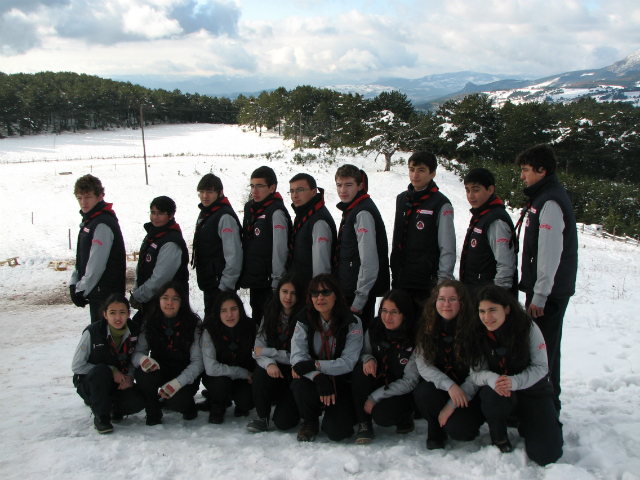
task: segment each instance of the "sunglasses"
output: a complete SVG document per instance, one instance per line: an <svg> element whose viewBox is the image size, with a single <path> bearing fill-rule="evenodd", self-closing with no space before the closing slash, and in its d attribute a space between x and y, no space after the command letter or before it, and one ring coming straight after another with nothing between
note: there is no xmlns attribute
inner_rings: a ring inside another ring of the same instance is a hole
<svg viewBox="0 0 640 480"><path fill-rule="evenodd" d="M310 296L313 298L317 298L320 294L324 297L328 297L329 296L333 293L333 289L322 289L324 290L314 291L310 291Z"/></svg>

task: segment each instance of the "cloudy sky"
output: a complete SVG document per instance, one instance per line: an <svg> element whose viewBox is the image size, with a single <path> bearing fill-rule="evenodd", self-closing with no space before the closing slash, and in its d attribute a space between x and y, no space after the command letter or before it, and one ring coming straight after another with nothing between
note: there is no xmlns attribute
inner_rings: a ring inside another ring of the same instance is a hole
<svg viewBox="0 0 640 480"><path fill-rule="evenodd" d="M149 75L174 75L178 77L220 75L256 77L296 78L303 82L333 78L360 80L391 76L417 78L431 74L470 70L490 73L539 77L565 71L603 67L640 49L640 2L636 0L421 0L0 0L0 72L72 71L104 76Z"/></svg>

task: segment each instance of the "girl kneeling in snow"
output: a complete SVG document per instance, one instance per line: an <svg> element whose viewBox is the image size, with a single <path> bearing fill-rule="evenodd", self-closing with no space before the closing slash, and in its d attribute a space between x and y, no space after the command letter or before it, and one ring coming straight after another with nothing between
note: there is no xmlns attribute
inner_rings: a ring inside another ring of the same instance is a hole
<svg viewBox="0 0 640 480"><path fill-rule="evenodd" d="M201 340L205 372L203 383L207 390L210 405L209 423L219 424L223 422L227 406L232 399L235 404L235 417L246 416L253 407L253 402L251 386L252 374L256 364L251 355L256 335L255 322L246 315L242 302L235 291L226 291L219 294L215 301L212 312L203 322Z"/></svg>
<svg viewBox="0 0 640 480"><path fill-rule="evenodd" d="M291 351L291 359L294 379L291 386L297 405L304 422L297 435L297 441L313 441L319 430L319 417L324 409L322 429L331 440L338 441L351 437L357 420L352 399L350 380L351 373L359 358L363 340L362 324L359 318L351 313L339 285L334 277L328 274L321 274L312 279L308 288L306 306L296 317L297 322L292 340Z"/></svg>
<svg viewBox="0 0 640 480"><path fill-rule="evenodd" d="M114 432L111 422L117 423L123 420L123 416L140 412L144 407L144 398L133 381L134 368L131 364L131 357L138 338L139 326L129 319L129 302L123 294L111 294L103 304L102 313L103 319L92 324L84 330L72 361L73 381L78 393L91 408L94 415L94 427L101 434Z"/></svg>
<svg viewBox="0 0 640 480"><path fill-rule="evenodd" d="M476 300L478 308L479 319L472 323L466 348L469 363L473 366L469 379L480 387L481 408L489 426L492 442L503 452L513 451L507 433L507 416L516 415L519 420L518 431L525 440L525 449L530 459L543 466L557 461L562 455L562 430L553 401L554 395L552 385L549 380L546 345L540 330L510 293L498 286L486 286L478 292Z"/></svg>
<svg viewBox="0 0 640 480"><path fill-rule="evenodd" d="M379 425L385 427L397 425L397 433L405 434L414 430L414 405L411 393L417 384L419 377L412 354L415 346L415 321L413 311L413 301L410 295L403 290L396 289L386 293L382 299L378 316L373 319L368 331L364 334L364 343L360 356L361 364L357 365L352 374L352 393L359 425L356 444L369 444L374 437L372 419Z"/></svg>
<svg viewBox="0 0 640 480"><path fill-rule="evenodd" d="M476 395L478 388L469 381L469 366L461 361L462 333L469 323L475 321L475 312L465 286L459 281L448 280L439 284L432 292L424 308L418 328L416 354L416 365L422 379L414 391L414 397L417 407L428 423L427 450L442 449L448 436L459 441L469 441L479 436L479 428L484 422L479 400Z"/></svg>
<svg viewBox="0 0 640 480"><path fill-rule="evenodd" d="M258 364L252 376L252 391L258 417L247 425L247 430L255 433L268 431L272 404L275 404L273 422L279 430L288 430L298 425L300 417L290 386L292 380L290 356L292 338L295 326L295 317L304 306L303 289L293 274L288 273L282 276L274 293L265 308L264 317L255 342L254 355Z"/></svg>
<svg viewBox="0 0 640 480"><path fill-rule="evenodd" d="M146 424L151 426L162 423L162 406L183 413L183 420L194 420L197 416L197 409L193 398L199 387L199 377L203 369L202 354L200 347L198 326L200 319L190 308L188 295L180 282L171 281L164 284L152 300L148 309L145 313L140 336L133 358L133 363L136 367L136 380L145 394ZM160 397L165 400L161 404Z"/></svg>

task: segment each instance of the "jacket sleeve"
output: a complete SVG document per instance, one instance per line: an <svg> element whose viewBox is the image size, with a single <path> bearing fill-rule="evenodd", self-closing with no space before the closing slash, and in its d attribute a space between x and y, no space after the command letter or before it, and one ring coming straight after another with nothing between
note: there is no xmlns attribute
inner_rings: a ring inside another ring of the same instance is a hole
<svg viewBox="0 0 640 480"><path fill-rule="evenodd" d="M438 274L438 283L448 279L455 279L453 272L455 267L456 259L456 240L454 222L454 211L451 203L446 203L441 208L437 218L438 230L438 244L440 252Z"/></svg>
<svg viewBox="0 0 640 480"><path fill-rule="evenodd" d="M255 359L259 366L260 366L266 370L269 365L278 363L290 365L290 354L285 350L277 350L277 349L268 347L264 333L261 332L257 334L255 342L255 347L261 347L262 351L259 357L254 356Z"/></svg>
<svg viewBox="0 0 640 480"><path fill-rule="evenodd" d="M140 303L145 303L151 300L155 294L163 284L173 279L181 264L182 258L182 252L178 244L170 242L163 245L160 249L156 263L152 275L143 285L139 285L132 293L133 297Z"/></svg>
<svg viewBox="0 0 640 480"><path fill-rule="evenodd" d="M480 366L472 367L470 374L467 380L471 382L477 386L477 387L488 386L495 390L496 381L497 381L500 375L491 371L489 368L489 364L487 360L483 358L483 362Z"/></svg>
<svg viewBox="0 0 640 480"><path fill-rule="evenodd" d="M302 361L309 360L311 359L308 349L308 343L307 339L308 335L308 327L301 322L297 322L291 342L291 354L290 358L292 366Z"/></svg>
<svg viewBox="0 0 640 480"><path fill-rule="evenodd" d="M88 261L86 267L84 276L76 283L76 292L82 292L85 297L96 287L105 270L113 243L114 235L111 229L105 223L101 223L96 226L94 233Z"/></svg>
<svg viewBox="0 0 640 480"><path fill-rule="evenodd" d="M421 352L416 349L414 355L416 358L416 366L420 375L425 381L433 383L436 388L447 392L455 382L447 376L447 375L434 365L427 362Z"/></svg>
<svg viewBox="0 0 640 480"><path fill-rule="evenodd" d="M487 237L496 262L496 275L494 279L494 284L507 289L511 288L513 284L513 280L516 268L516 264L517 260L514 247L510 247L511 229L507 223L499 219L492 222L488 228Z"/></svg>
<svg viewBox="0 0 640 480"><path fill-rule="evenodd" d="M362 323L358 317L354 315L356 322L350 324L345 346L340 357L333 360L319 360L320 372L329 375L336 376L351 372L356 364L359 358L363 343ZM311 372L311 377L316 373Z"/></svg>
<svg viewBox="0 0 640 480"><path fill-rule="evenodd" d="M272 220L273 235L272 256L272 288L276 288L281 277L284 273L286 264L288 257L288 242L289 238L288 225L285 214L282 210L278 210L273 213Z"/></svg>
<svg viewBox="0 0 640 480"><path fill-rule="evenodd" d="M370 212L366 211L360 211L356 217L354 224L358 245L358 251L361 263L357 281L355 296L352 306L357 310L361 311L364 307L368 299L370 291L376 281L379 269L378 252L376 242L376 233L375 222Z"/></svg>
<svg viewBox="0 0 640 480"><path fill-rule="evenodd" d="M77 374L84 375L90 372L94 367L96 366L88 362L91 351L91 340L90 333L85 330L77 347L72 362L72 373Z"/></svg>
<svg viewBox="0 0 640 480"><path fill-rule="evenodd" d="M373 352L370 341L369 330L364 334L363 341L363 346L360 355L360 361L363 365L367 362L372 359L375 361L375 356L374 358Z"/></svg>
<svg viewBox="0 0 640 480"><path fill-rule="evenodd" d="M140 367L141 359L143 355L149 355L150 349L144 331L140 331L138 336L138 340L131 358L131 362L135 368Z"/></svg>
<svg viewBox="0 0 640 480"><path fill-rule="evenodd" d="M534 288L534 295L531 302L538 307L544 307L548 296L551 292L563 249L563 233L565 226L562 210L556 201L549 200L542 206L539 217L539 233L537 259L537 278Z"/></svg>
<svg viewBox="0 0 640 480"><path fill-rule="evenodd" d="M332 253L331 248L333 240L331 229L325 220L319 220L314 225L312 231L312 259L313 277L325 273L331 273L331 259Z"/></svg>
<svg viewBox="0 0 640 480"><path fill-rule="evenodd" d="M371 394L369 398L375 403L377 403L381 400L386 398L408 394L413 391L419 382L420 376L417 369L415 356L413 354L405 366L403 377L389 384L388 388L380 387Z"/></svg>
<svg viewBox="0 0 640 480"><path fill-rule="evenodd" d="M204 364L204 368L206 375L211 377L218 376L226 376L232 379L247 379L249 372L244 368L235 366L231 366L218 362L216 356L216 351L212 340L207 330L204 330L201 337L202 351L202 357Z"/></svg>
<svg viewBox="0 0 640 480"><path fill-rule="evenodd" d="M519 374L509 377L512 382L512 391L525 389L531 387L548 374L548 364L546 344L542 334L538 326L532 321L530 333L530 340L529 344L530 356L530 365L524 371Z"/></svg>
<svg viewBox="0 0 640 480"><path fill-rule="evenodd" d="M182 386L193 383L204 370L202 349L201 344L201 338L198 329L194 333L194 340L190 350L190 363L176 378Z"/></svg>
<svg viewBox="0 0 640 480"><path fill-rule="evenodd" d="M222 272L219 286L220 290L227 291L233 291L241 272L243 259L243 253L240 235L240 228L233 217L225 213L220 219L218 226L218 234L222 242L223 254L225 261L225 267Z"/></svg>

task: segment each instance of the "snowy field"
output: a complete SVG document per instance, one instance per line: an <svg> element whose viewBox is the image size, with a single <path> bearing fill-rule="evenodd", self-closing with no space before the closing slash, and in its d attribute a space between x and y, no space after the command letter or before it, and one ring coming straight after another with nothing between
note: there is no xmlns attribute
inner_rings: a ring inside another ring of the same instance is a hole
<svg viewBox="0 0 640 480"><path fill-rule="evenodd" d="M280 177L282 193L289 188L287 180L300 171L311 173L326 190L326 205L339 222L338 198L332 185L336 164L294 164L291 145L270 134L258 135L229 125L152 126L146 129L150 185L145 186L140 131L123 130L4 139L0 141L0 203L3 207L0 259L18 256L19 267L0 266L0 342L2 353L0 403L3 407L0 441L0 467L4 478L134 478L139 479L218 478L266 480L359 478L368 479L529 479L574 480L605 479L640 480L640 248L580 234L580 260L577 289L565 316L563 352L563 389L564 457L556 464L542 469L528 460L515 430L509 430L516 452L504 455L491 445L486 425L477 440L469 443L449 442L445 451L426 451L426 421L418 420L416 432L398 437L394 429L376 428L376 438L371 445L355 446L353 440L333 444L321 433L314 443L297 443L294 432L246 433L247 419L236 420L230 410L221 426L208 425L206 414L186 423L178 413L166 413L161 426L145 427L143 412L115 426L115 433L104 437L95 433L90 412L72 387L70 366L73 353L89 317L88 309L75 308L68 299L67 282L71 273L46 268L51 260L72 260L75 256L75 241L80 217L72 189L76 179L88 172L100 177L106 189L105 201L114 203L129 254L139 248L152 197L169 194L178 204L176 216L187 242L191 241L198 212L196 186L200 176L211 171L221 176L229 200L239 214L248 195L249 173L260 165L271 165ZM368 172L372 197L379 206L391 237L395 196L408 184L406 166L398 166L384 174L380 158L375 164L372 157L338 157L338 163L354 163ZM463 185L454 175L440 168L435 179L454 205L459 256L469 216ZM192 279L191 302L202 315L202 297Z"/></svg>

